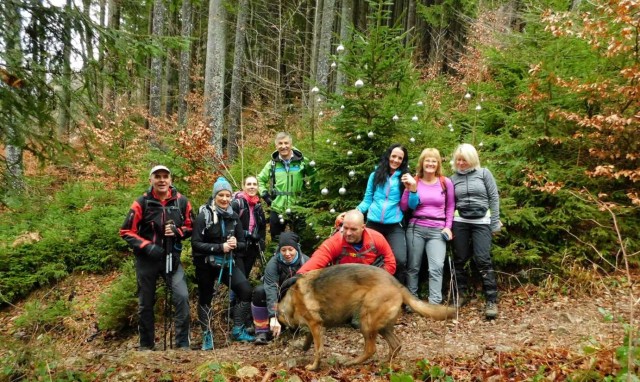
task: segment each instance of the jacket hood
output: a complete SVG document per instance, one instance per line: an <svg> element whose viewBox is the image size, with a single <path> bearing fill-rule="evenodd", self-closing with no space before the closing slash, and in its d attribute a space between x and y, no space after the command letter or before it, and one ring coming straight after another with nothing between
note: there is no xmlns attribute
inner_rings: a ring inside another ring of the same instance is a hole
<svg viewBox="0 0 640 382"><path fill-rule="evenodd" d="M304 159L303 155L301 151L294 147L292 147L292 152L293 154L291 160L294 161L292 160L300 161ZM280 162L282 161L279 156L279 152L277 150L273 152L271 157L273 161Z"/></svg>

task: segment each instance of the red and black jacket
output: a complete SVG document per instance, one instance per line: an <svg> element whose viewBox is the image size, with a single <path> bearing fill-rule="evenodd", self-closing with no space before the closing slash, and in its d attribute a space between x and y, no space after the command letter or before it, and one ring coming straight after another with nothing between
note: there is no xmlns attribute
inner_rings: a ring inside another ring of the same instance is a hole
<svg viewBox="0 0 640 382"><path fill-rule="evenodd" d="M145 247L151 244L155 244L164 248L164 227L166 221L173 220L178 232L177 243L191 236L194 217L192 207L188 199L171 186L168 198L163 201L156 199L150 189L134 201L126 218L120 230L120 235L133 249L135 256L145 252Z"/></svg>

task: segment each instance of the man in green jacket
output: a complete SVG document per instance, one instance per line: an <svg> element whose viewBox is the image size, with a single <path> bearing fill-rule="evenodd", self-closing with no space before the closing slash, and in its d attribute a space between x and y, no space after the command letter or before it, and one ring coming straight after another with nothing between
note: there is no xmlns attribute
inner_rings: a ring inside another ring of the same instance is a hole
<svg viewBox="0 0 640 382"><path fill-rule="evenodd" d="M270 207L270 232L272 241L277 241L278 237L285 229L288 223L291 230L300 235L305 227L304 218L295 214L291 211L298 203L304 191L305 185L312 185L315 177L314 161L307 162L302 153L293 147L291 136L285 132L280 132L276 135L275 142L276 151L272 153L271 158L266 164L258 176L259 189L264 200Z"/></svg>

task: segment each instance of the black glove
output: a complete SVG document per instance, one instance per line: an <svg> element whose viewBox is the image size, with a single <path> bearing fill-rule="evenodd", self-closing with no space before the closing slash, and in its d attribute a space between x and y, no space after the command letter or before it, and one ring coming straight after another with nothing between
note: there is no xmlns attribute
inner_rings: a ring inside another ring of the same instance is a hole
<svg viewBox="0 0 640 382"><path fill-rule="evenodd" d="M261 196L262 196L263 199L268 206L271 206L272 202L271 196L269 192L268 191L264 191Z"/></svg>
<svg viewBox="0 0 640 382"><path fill-rule="evenodd" d="M164 258L165 252L163 248L162 247L155 244L150 244L144 247L145 252L149 257L150 259L155 260L160 260Z"/></svg>

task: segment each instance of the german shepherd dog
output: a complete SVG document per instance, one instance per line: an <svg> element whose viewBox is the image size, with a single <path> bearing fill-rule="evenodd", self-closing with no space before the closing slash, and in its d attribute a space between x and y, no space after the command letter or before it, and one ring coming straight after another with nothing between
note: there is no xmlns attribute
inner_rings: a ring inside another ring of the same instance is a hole
<svg viewBox="0 0 640 382"><path fill-rule="evenodd" d="M376 338L379 333L389 345L389 363L402 347L400 341L394 333L394 325L401 312L403 302L422 316L442 320L455 316L455 309L426 303L416 298L392 276L383 269L369 265L357 264L343 264L309 272L299 277L278 305L278 320L288 327L307 326L310 330L305 339L303 350L308 350L313 339L315 352L313 362L305 367L309 370L316 370L323 355L323 332L325 327L333 327L349 323L355 315L360 317L360 330L364 337L364 354L346 363L345 366L361 363L370 358L376 352Z"/></svg>

